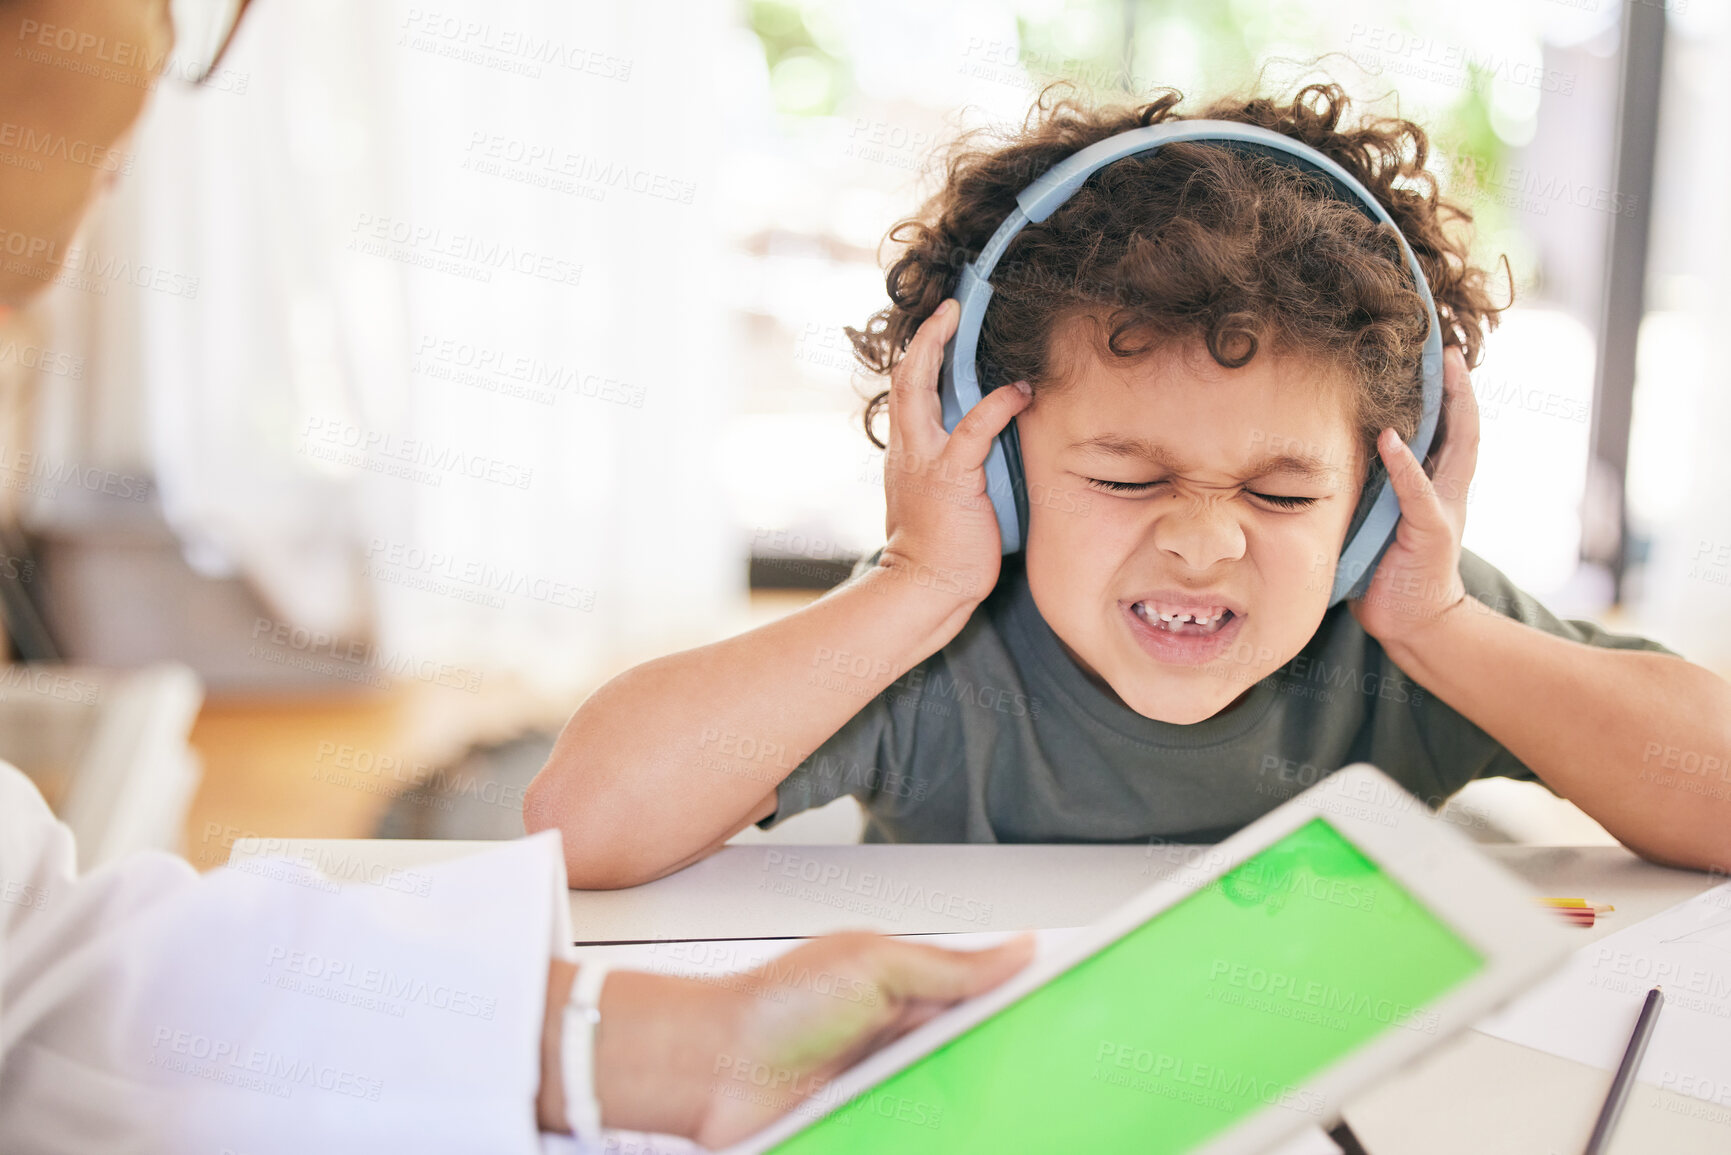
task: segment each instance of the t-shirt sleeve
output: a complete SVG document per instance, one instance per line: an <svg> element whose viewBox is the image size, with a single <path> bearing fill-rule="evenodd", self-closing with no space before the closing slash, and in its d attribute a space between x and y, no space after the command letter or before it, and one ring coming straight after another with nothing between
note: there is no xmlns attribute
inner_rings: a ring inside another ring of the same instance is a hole
<svg viewBox="0 0 1731 1155"><path fill-rule="evenodd" d="M1658 642L1639 636L1610 632L1592 621L1559 618L1483 558L1463 549L1459 570L1467 593L1494 611L1541 631L1579 643L1602 648L1649 651L1675 655L1673 651ZM1521 760L1495 739L1432 694L1426 700L1420 723L1437 766L1453 769L1459 780L1443 783L1445 792L1451 792L1474 778L1505 777L1530 781L1542 781Z"/></svg>
<svg viewBox="0 0 1731 1155"><path fill-rule="evenodd" d="M1559 619L1532 596L1519 588L1505 575L1477 555L1463 549L1460 570L1467 593L1494 611L1551 634L1601 648L1643 650L1678 655L1657 641L1634 635L1613 633L1590 621L1578 619Z"/></svg>
<svg viewBox="0 0 1731 1155"><path fill-rule="evenodd" d="M777 805L775 812L757 824L765 830L802 811L819 808L840 797L852 794L868 804L873 783L884 774L881 764L894 739L894 719L881 694L871 700L783 779L776 789Z"/></svg>
<svg viewBox="0 0 1731 1155"><path fill-rule="evenodd" d="M853 795L866 805L887 786L893 790L911 756L912 729L909 709L916 703L922 682L919 665L865 702L855 714L783 779L776 789L777 810L756 825L766 830L802 811L818 808L844 795ZM811 673L814 678L834 678L838 692L854 681L845 673L818 668ZM875 565L882 551L881 547L856 562L849 580Z"/></svg>

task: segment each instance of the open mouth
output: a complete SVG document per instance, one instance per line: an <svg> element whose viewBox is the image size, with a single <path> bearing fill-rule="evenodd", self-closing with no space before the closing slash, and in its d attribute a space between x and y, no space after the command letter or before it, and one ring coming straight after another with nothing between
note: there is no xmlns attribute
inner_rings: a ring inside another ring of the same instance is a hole
<svg viewBox="0 0 1731 1155"><path fill-rule="evenodd" d="M1225 606L1191 608L1183 610L1163 609L1151 602L1136 602L1131 610L1153 629L1179 636L1205 637L1219 633L1237 615Z"/></svg>

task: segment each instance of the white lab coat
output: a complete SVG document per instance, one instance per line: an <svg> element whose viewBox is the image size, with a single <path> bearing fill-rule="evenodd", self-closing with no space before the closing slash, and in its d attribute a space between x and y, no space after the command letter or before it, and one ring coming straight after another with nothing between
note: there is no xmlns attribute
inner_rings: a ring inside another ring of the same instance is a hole
<svg viewBox="0 0 1731 1155"><path fill-rule="evenodd" d="M138 854L77 878L71 831L54 819L33 784L12 766L0 762L0 1152L11 1155L64 1152L285 1155L543 1151L534 1113L548 961L571 944L559 836L548 831L463 859L410 872L372 873L338 885L300 862L282 861L197 875L185 861L162 852Z"/></svg>

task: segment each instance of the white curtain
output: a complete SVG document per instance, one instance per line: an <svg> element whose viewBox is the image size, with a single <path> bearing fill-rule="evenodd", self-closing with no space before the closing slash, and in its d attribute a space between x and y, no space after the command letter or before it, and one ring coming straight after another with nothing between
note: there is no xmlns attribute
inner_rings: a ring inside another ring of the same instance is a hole
<svg viewBox="0 0 1731 1155"><path fill-rule="evenodd" d="M725 525L711 444L735 398L714 173L728 129L717 76L738 33L728 5L496 3L474 0L423 6L275 0L254 5L222 71L204 92L164 82L135 139L139 261L197 281L195 293L138 292L148 450L166 515L203 571L244 573L285 623L372 636L383 653L512 673L546 692L568 692L604 669L708 634L743 598L744 562Z"/></svg>

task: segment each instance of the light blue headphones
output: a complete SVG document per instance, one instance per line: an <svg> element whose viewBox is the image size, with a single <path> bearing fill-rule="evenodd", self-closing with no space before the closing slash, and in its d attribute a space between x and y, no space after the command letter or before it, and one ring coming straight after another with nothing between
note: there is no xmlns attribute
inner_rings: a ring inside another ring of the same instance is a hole
<svg viewBox="0 0 1731 1155"><path fill-rule="evenodd" d="M945 429L952 432L963 415L982 400L976 360L981 327L994 289L989 278L1014 237L1028 224L1044 221L1073 195L1092 174L1114 161L1180 141L1220 142L1268 155L1303 169L1315 171L1360 204L1370 216L1399 230L1387 212L1371 193L1338 163L1311 147L1275 131L1227 121L1187 120L1138 128L1104 139L1059 162L1016 196L1018 206L993 234L976 260L962 267L956 297L961 308L957 331L946 347L939 388ZM1364 594L1380 558L1393 539L1401 512L1393 488L1383 477L1366 516L1344 544L1337 566L1329 605ZM986 484L998 519L1003 553L1020 550L1028 517L1026 489L1014 419L995 440L985 463ZM1435 435L1443 392L1441 329L1429 285L1403 235L1400 244L1429 317L1429 330L1422 352L1423 414L1415 437L1407 444L1422 463Z"/></svg>

